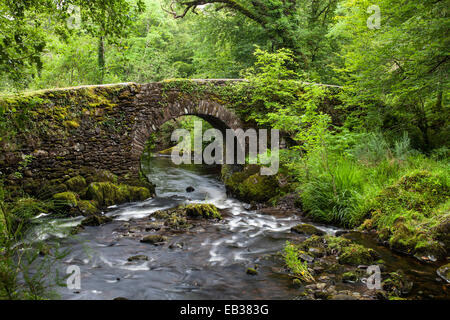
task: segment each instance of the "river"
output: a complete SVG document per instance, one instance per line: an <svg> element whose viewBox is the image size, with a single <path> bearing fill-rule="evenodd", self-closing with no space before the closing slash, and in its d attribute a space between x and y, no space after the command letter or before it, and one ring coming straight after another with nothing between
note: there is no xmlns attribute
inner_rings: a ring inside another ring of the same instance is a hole
<svg viewBox="0 0 450 320"><path fill-rule="evenodd" d="M247 205L227 195L224 185L219 180L220 166L174 166L167 157L146 158L142 165L149 179L156 184L156 197L143 202L126 204L109 208L106 214L113 218L113 222L97 227L88 227L75 236L67 236L70 228L80 223L82 218L56 219L41 217L37 220L46 222L33 229L28 236L34 239L56 240L62 248L70 252L58 265L59 272L65 273L67 267L72 265L79 266L81 273L81 290L71 290L63 286L56 289L61 299L114 299L119 297L131 299L297 299L299 291L284 272L277 272L282 265L281 257L275 254L281 251L287 240L299 238L289 230L304 219L297 215L286 215L281 211L274 215L263 214L257 210L249 210ZM121 230L133 220L150 219L155 211L173 207L185 203L211 203L226 212L224 221L201 224L189 231L174 235L165 245L157 246L141 243L134 237L126 237ZM429 283L435 281L434 268L422 270L418 278L426 278L417 290L430 287ZM389 250L378 248L393 269L398 262ZM418 262L408 258L404 269L417 269ZM246 274L246 268L258 265L259 274L255 276ZM333 235L338 228L317 225L320 229ZM128 261L129 256L146 255L149 260ZM435 295L440 287L434 283L430 288ZM190 185L196 190L190 194L185 190Z"/></svg>

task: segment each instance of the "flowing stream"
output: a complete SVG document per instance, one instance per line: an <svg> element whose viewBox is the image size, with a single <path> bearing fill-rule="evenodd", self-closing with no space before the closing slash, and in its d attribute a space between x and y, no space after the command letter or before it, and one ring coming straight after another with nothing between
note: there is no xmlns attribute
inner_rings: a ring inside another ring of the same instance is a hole
<svg viewBox="0 0 450 320"><path fill-rule="evenodd" d="M99 227L88 227L74 237L67 237L67 230L79 223L82 218L62 219L39 218L48 222L33 230L29 237L44 239L57 239L62 248L71 251L58 266L63 274L69 265L77 265L81 271L81 290L72 290L62 287L56 289L62 299L113 299L119 297L130 299L296 299L300 291L292 285L292 279L277 270L282 264L279 257L273 254L279 252L287 241L299 237L290 232L290 228L303 220L300 216L279 212L276 216L246 209L246 204L227 196L224 185L217 179L220 168L212 166L174 166L168 158L157 157L148 159L143 165L150 180L156 184L156 197L143 202L126 204L109 208L107 213L114 221ZM225 219L220 222L205 223L189 231L175 235L165 245L157 246L141 243L135 238L125 237L119 230L131 220L149 218L156 211L173 207L184 203L211 203L225 210ZM246 268L258 265L259 274L255 276L246 275ZM145 254L149 261L144 260L128 262L128 257ZM339 229L319 225L318 228L332 235ZM431 269L425 271L427 284L434 280ZM188 186L194 187L195 191L191 193L185 192ZM395 264L397 259L390 259ZM423 272L419 277L425 278Z"/></svg>

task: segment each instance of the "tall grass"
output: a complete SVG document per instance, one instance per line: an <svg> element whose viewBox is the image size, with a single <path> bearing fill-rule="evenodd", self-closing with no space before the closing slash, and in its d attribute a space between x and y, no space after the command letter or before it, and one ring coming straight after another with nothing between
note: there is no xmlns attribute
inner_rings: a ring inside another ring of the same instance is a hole
<svg viewBox="0 0 450 320"><path fill-rule="evenodd" d="M55 263L59 260L67 256L67 251L61 252L55 247L50 254L45 254L43 257L41 253L49 251L47 244L37 241L29 242L25 240L25 231L30 218L41 212L48 212L54 205L50 202L44 202L29 198L23 198L9 203L5 201L6 193L0 182L0 300L29 299L43 299L56 297L51 289L55 284L59 284L61 279L58 274L53 273Z"/></svg>
<svg viewBox="0 0 450 320"><path fill-rule="evenodd" d="M364 136L346 152L334 152L329 155L329 165L325 165L320 157L314 154L309 155L307 162L309 174L302 177L301 186L301 197L304 210L313 218L320 221L340 225L346 227L355 227L362 223L368 212L371 202L382 189L410 171L418 169L440 170L444 166L443 162L438 163L420 154L411 148L408 136L404 134L400 140L388 143L381 134L373 133Z"/></svg>

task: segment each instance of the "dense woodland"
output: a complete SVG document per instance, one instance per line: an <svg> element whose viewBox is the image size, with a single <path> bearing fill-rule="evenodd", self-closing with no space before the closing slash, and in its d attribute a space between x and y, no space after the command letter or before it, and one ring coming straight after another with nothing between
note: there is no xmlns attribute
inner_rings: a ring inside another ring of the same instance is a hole
<svg viewBox="0 0 450 320"><path fill-rule="evenodd" d="M289 148L280 151L282 176L289 181L289 188L278 188L275 197L272 190L261 190L271 195L260 196L242 181L230 179L225 181L236 193L275 205L287 193L296 193L299 207L315 220L345 227L373 230L391 247L415 255L429 254L442 259L448 256L450 215L449 122L450 2L440 0L200 0L32 0L28 1L0 0L0 90L4 96L48 88L127 82L143 83L177 78L246 78L248 82L238 85L233 92L236 105L240 105L242 115L259 126L283 130ZM41 200L24 205L23 199L11 199L6 189L0 189L0 209L3 213L3 242L11 243L19 218L25 220L37 212L52 211L51 200ZM0 103L0 141L21 125L11 120L18 111ZM29 297L9 292L16 270L9 268L13 261L1 260L0 281L11 284L0 288L0 295L8 298ZM303 270L296 258L287 254L287 264L292 269ZM169 125L192 129L192 118ZM380 20L377 26L376 10L368 10L373 4L380 8ZM40 290L30 292L31 297L40 296Z"/></svg>

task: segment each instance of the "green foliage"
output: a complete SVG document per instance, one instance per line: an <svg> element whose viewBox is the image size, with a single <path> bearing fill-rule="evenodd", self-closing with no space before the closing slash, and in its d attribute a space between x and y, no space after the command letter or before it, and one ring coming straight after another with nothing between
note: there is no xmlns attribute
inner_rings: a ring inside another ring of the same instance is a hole
<svg viewBox="0 0 450 320"><path fill-rule="evenodd" d="M53 247L51 255L46 244L39 241L28 242L24 237L25 231L30 223L30 219L40 213L47 212L53 208L53 202L44 202L29 198L18 199L13 203L5 203L5 196L7 194L0 183L0 300L30 299L35 300L54 298L56 297L52 290L53 286L60 283L61 277L53 272L56 262L67 256L67 251L60 251L57 247Z"/></svg>
<svg viewBox="0 0 450 320"><path fill-rule="evenodd" d="M314 281L314 278L308 268L306 261L302 262L298 256L299 252L296 246L287 241L284 250L284 257L286 265L290 270L294 276L300 279L305 282Z"/></svg>
<svg viewBox="0 0 450 320"><path fill-rule="evenodd" d="M367 0L344 0L341 4L336 24L330 34L342 40L343 46L343 56L345 60L345 67L339 70L347 81L342 97L354 111L355 117L359 118L358 122L368 128L378 127L386 133L397 134L407 130L412 139L415 147L426 151L447 143L443 137L448 136L448 116L441 117L449 112L448 77L448 50L450 38L447 31L449 27L448 5L443 1L428 1L416 0L404 2L393 0L384 0L376 2L381 11L381 29L368 30L365 22L369 16L365 9L373 3Z"/></svg>

